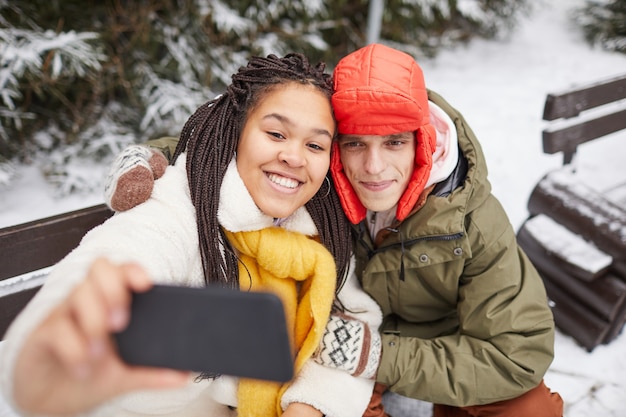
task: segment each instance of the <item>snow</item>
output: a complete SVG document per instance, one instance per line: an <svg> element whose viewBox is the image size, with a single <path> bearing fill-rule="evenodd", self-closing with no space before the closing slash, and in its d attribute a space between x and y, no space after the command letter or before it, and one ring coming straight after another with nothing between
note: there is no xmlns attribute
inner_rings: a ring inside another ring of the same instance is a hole
<svg viewBox="0 0 626 417"><path fill-rule="evenodd" d="M549 217L543 214L539 214L525 223L526 228L533 236L538 241L549 251L556 254L569 263L580 267L590 272L595 273L610 266L613 260L611 256L601 251L594 245L575 234Z"/></svg>
<svg viewBox="0 0 626 417"><path fill-rule="evenodd" d="M21 291L24 291L42 285L47 277L52 267L47 267L37 271L17 276L0 281L0 297Z"/></svg>
<svg viewBox="0 0 626 417"><path fill-rule="evenodd" d="M533 2L536 11L507 41L473 41L467 46L444 52L434 59L420 61L429 87L441 94L455 107L461 111L480 140L487 159L494 194L499 198L517 230L527 217L526 203L533 188L546 173L561 166L563 155L545 155L542 150L541 131L545 126L541 119L546 93L562 91L574 85L592 82L626 72L626 55L608 52L589 47L581 34L568 22L568 12L585 4L583 0L543 0ZM608 345L598 346L590 353L576 344L571 337L556 332L556 356L545 378L548 386L560 393L566 402L565 417L597 416L626 416L626 354L626 336L624 332ZM35 166L18 166L16 179L9 185L0 184L0 227L7 226L103 202L102 195L98 192L59 198L52 187L44 183L42 175ZM574 162L581 180L601 191L611 192L617 203L626 204L626 172L623 161L626 156L626 136L622 133L582 146ZM10 416L8 412L3 413L0 404L0 417Z"/></svg>
<svg viewBox="0 0 626 417"><path fill-rule="evenodd" d="M611 231L622 243L626 244L626 212L623 208L626 204L617 191L623 188L623 183L613 189L614 193L603 194L599 193L594 189L595 185L589 183L589 174L582 178L585 182L580 181L580 173L571 171L568 167L548 173L537 186L546 193L555 197L557 201L561 201L566 210L576 212L579 217L589 219L597 228ZM622 181L626 181L626 176L614 175L613 181L620 177ZM590 204L582 204L581 201L588 201ZM597 181L596 175L593 180Z"/></svg>

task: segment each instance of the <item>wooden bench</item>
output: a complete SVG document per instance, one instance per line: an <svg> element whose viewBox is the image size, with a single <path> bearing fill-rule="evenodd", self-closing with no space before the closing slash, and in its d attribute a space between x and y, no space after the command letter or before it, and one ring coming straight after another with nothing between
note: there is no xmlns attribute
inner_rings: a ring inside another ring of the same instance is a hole
<svg viewBox="0 0 626 417"><path fill-rule="evenodd" d="M621 332L626 322L626 201L618 201L592 185L583 183L577 175L574 157L582 144L611 135L612 140L626 141L626 74L547 96L543 116L548 125L543 132L543 149L546 154L563 153L563 166L545 175L534 188L528 200L529 217L518 231L518 241L543 278L557 326L591 352L597 345L609 343ZM612 174L623 176L624 195L626 195L626 168ZM602 161L598 161L598 169L602 169Z"/></svg>
<svg viewBox="0 0 626 417"><path fill-rule="evenodd" d="M4 337L6 330L15 317L30 300L40 287L46 276L46 269L56 263L77 246L86 232L105 221L113 214L104 204L66 213L18 225L0 229L0 298L0 336Z"/></svg>

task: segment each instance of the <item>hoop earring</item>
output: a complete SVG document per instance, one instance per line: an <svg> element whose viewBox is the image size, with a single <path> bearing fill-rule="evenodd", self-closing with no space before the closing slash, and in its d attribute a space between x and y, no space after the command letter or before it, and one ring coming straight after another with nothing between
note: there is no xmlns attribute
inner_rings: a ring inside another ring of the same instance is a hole
<svg viewBox="0 0 626 417"><path fill-rule="evenodd" d="M329 178L326 175L325 180L327 184L328 188L326 193L322 198L327 198L330 192L331 186Z"/></svg>

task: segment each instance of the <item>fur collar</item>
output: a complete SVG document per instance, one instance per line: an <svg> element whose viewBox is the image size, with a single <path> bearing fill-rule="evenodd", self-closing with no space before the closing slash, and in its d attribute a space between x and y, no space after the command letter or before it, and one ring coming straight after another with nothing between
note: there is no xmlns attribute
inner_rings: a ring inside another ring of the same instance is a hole
<svg viewBox="0 0 626 417"><path fill-rule="evenodd" d="M221 226L232 232L253 231L275 226L275 219L265 214L257 207L245 186L238 172L235 158L233 158L228 167L223 179L220 191L220 197L218 213L218 220ZM290 216L280 222L280 227L293 231L299 232L309 236L317 236L318 232L313 221L305 207L301 207Z"/></svg>

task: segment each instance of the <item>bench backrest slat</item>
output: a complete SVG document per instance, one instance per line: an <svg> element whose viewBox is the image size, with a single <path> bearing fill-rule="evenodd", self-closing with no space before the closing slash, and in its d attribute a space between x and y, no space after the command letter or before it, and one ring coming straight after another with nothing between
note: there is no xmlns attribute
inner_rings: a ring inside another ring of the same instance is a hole
<svg viewBox="0 0 626 417"><path fill-rule="evenodd" d="M557 94L547 94L544 110L543 119L552 123L542 132L544 152L550 154L563 151L563 164L570 164L578 146L586 142L603 137L626 128L626 110L620 109L612 113L593 117L585 117L585 112L626 99L626 74L620 76L583 86ZM566 123L556 119L569 119ZM588 112L587 116L593 114Z"/></svg>
<svg viewBox="0 0 626 417"><path fill-rule="evenodd" d="M552 154L561 151L566 155L575 153L577 146L586 142L599 138L626 128L626 110L622 110L611 114L558 130L551 130L547 129L542 132L543 144L543 149L545 153ZM566 163L571 162L571 156L569 159Z"/></svg>
<svg viewBox="0 0 626 417"><path fill-rule="evenodd" d="M0 297L0 340L2 340L5 333L11 323L17 315L37 292L40 287L36 287Z"/></svg>
<svg viewBox="0 0 626 417"><path fill-rule="evenodd" d="M576 116L583 111L598 107L621 99L626 97L626 74L583 86L565 92L548 94L546 99L543 116L543 120L549 121L561 118L568 118Z"/></svg>
<svg viewBox="0 0 626 417"><path fill-rule="evenodd" d="M107 219L113 214L104 204L57 215L18 225L0 229L0 281L30 273L54 265L76 247L87 232ZM38 290L39 286L13 292L5 290L0 297L0 340L15 317L30 300Z"/></svg>
<svg viewBox="0 0 626 417"><path fill-rule="evenodd" d="M56 263L76 247L86 232L110 217L113 213L104 205L91 207L38 220L6 228L0 230L0 266L0 280L12 277L47 267Z"/></svg>

